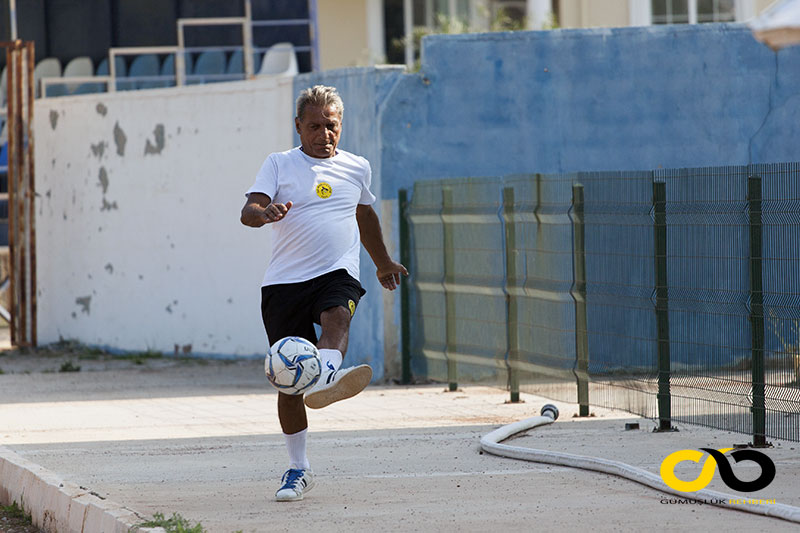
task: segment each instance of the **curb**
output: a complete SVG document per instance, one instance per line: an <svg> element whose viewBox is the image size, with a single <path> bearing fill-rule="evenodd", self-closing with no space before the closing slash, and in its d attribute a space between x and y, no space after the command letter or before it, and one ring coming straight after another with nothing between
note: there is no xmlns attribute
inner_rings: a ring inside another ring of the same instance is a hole
<svg viewBox="0 0 800 533"><path fill-rule="evenodd" d="M117 503L100 498L86 489L67 482L54 473L24 458L7 448L0 446L0 505L11 505L14 501L31 516L33 524L48 533L126 533L133 529L141 533L165 533L164 528L137 528L136 524L142 522L141 515Z"/></svg>

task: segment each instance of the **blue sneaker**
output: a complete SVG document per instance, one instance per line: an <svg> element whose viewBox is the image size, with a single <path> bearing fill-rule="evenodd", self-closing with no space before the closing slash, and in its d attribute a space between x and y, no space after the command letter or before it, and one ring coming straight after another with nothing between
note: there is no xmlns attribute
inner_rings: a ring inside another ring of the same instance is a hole
<svg viewBox="0 0 800 533"><path fill-rule="evenodd" d="M282 481L283 484L276 493L276 501L298 501L303 499L304 493L314 487L313 472L309 469L299 469L291 468L283 474Z"/></svg>

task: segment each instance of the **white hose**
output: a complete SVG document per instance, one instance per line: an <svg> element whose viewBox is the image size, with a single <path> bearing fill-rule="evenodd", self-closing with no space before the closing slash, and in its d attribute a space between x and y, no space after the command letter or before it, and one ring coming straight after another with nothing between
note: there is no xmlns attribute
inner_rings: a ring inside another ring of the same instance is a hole
<svg viewBox="0 0 800 533"><path fill-rule="evenodd" d="M517 459L577 468L605 473L619 476L660 491L676 495L683 498L701 501L727 509L733 509L782 519L800 524L800 508L783 504L762 505L744 502L735 506L725 505L730 500L744 500L745 498L705 489L689 494L677 491L667 486L659 476L624 463L600 458L500 444L500 442L517 433L540 426L553 423L558 414L553 406L545 406L542 411L549 416L537 416L504 426L485 435L480 441L481 450L495 455Z"/></svg>

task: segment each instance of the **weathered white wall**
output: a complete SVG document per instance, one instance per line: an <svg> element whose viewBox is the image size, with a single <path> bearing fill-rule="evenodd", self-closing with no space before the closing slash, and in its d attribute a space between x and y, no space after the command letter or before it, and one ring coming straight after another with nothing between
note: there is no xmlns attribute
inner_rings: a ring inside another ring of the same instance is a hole
<svg viewBox="0 0 800 533"><path fill-rule="evenodd" d="M238 222L244 196L264 158L271 152L292 147L292 78L281 81L268 80L64 98L36 101L35 136L37 202L38 320L40 343L49 343L64 338L124 350L190 351L195 354L252 355L263 353L266 341L260 319L258 290L271 247L270 232L246 228Z"/></svg>

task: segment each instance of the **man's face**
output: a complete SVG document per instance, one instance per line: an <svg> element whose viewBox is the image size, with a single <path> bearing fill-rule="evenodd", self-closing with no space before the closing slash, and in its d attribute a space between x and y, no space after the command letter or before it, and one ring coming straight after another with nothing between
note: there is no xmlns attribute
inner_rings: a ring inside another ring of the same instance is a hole
<svg viewBox="0 0 800 533"><path fill-rule="evenodd" d="M334 105L326 107L316 106L309 106L305 108L302 120L295 118L297 134L299 134L303 151L309 156L317 158L330 158L335 155L341 132L341 118Z"/></svg>

